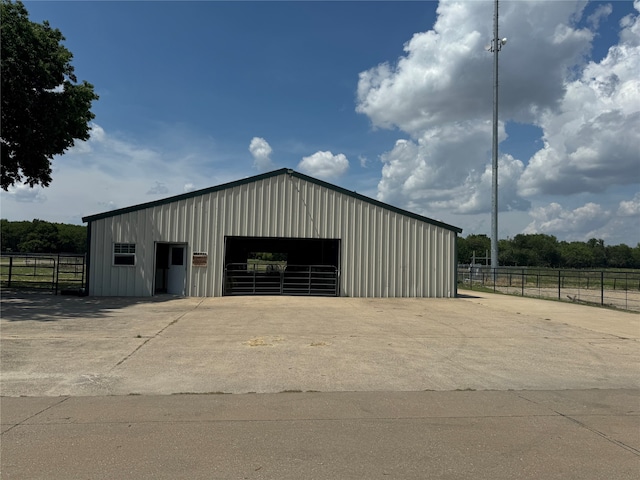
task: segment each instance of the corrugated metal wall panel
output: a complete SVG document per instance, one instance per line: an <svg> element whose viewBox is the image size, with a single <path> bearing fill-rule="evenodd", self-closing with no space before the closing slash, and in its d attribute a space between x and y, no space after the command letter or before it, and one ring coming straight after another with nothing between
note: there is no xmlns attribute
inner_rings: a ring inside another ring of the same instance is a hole
<svg viewBox="0 0 640 480"><path fill-rule="evenodd" d="M456 233L308 181L300 178L282 174L227 189L203 194L174 202L92 221L90 288L93 295L151 295L154 287L155 250L157 242L187 243L187 294L195 296L216 296L222 294L225 236L293 237L302 238L341 238L341 295L364 297L446 297L455 294L455 249ZM114 242L137 243L137 267L118 267L111 265ZM191 255L195 252L207 252L208 264L206 268L191 266Z"/></svg>

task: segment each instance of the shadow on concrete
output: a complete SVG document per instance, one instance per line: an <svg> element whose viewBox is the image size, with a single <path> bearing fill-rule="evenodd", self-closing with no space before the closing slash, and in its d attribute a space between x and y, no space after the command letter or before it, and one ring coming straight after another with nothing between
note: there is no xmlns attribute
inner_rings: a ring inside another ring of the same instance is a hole
<svg viewBox="0 0 640 480"><path fill-rule="evenodd" d="M181 298L175 295L159 295L151 297L84 297L61 295L55 295L48 293L30 291L2 289L0 300L2 320L10 322L23 321L33 321L48 322L71 318L102 318L108 316L109 312L115 310L139 304L161 303Z"/></svg>
<svg viewBox="0 0 640 480"><path fill-rule="evenodd" d="M470 299L475 299L482 298L482 297L474 295L464 294L458 293L457 296L457 298Z"/></svg>

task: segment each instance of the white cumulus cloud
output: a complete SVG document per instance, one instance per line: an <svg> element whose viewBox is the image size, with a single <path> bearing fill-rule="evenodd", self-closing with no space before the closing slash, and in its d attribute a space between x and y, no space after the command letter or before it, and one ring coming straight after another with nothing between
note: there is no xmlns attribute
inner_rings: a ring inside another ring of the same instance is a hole
<svg viewBox="0 0 640 480"><path fill-rule="evenodd" d="M449 201L447 207L456 213L467 214L474 214L488 211L491 207L491 196L486 193L491 191L492 179L492 165L488 163L480 176L470 174L465 181L464 186L458 199ZM526 211L531 207L531 203L519 195L517 191L517 181L520 177L524 169L523 163L509 155L503 155L498 162L498 206L500 211Z"/></svg>
<svg viewBox="0 0 640 480"><path fill-rule="evenodd" d="M379 199L414 209L443 208L459 212L476 212L488 207L485 197L490 198L486 175L486 167L491 155L492 67L491 56L484 47L491 39L492 6L490 2L440 1L437 19L432 30L415 34L404 46L405 54L393 64L385 63L361 73L359 78L356 110L368 116L374 127L389 128L396 127L410 135L411 139L397 142L395 148L382 156L384 164L378 190ZM563 79L588 51L593 34L588 30L571 27L570 19L581 14L584 4L579 2L504 2L501 8L504 35L513 37L501 53L504 65L501 70L501 118L522 121L535 121L541 110L555 108L564 95ZM524 169L523 160L503 156L503 161L513 168L500 178L504 208L525 210L529 205L515 188ZM500 122L500 140L505 140L504 124ZM537 38L536 49L525 39Z"/></svg>
<svg viewBox="0 0 640 480"><path fill-rule="evenodd" d="M621 217L638 217L638 221L636 222L636 226L639 231L638 238L640 241L640 192L637 192L631 200L627 201L621 201L618 208L617 215Z"/></svg>
<svg viewBox="0 0 640 480"><path fill-rule="evenodd" d="M477 212L488 205L481 198L486 195L481 191L483 186L490 188L490 171L489 157L486 151L478 149L478 145L491 143L491 123L486 122L459 122L447 123L428 129L415 141L408 139L398 140L393 149L381 156L383 162L382 177L378 186L378 198L383 201L403 205L408 209L426 212L433 209L451 209L459 213ZM499 163L504 164L499 170L500 195L505 208L526 209L530 205L518 197L515 186L523 169L522 162L510 156L503 156ZM499 134L504 139L504 131L501 127ZM512 166L516 167L514 172Z"/></svg>
<svg viewBox="0 0 640 480"><path fill-rule="evenodd" d="M585 192L602 192L614 185L628 185L640 182L640 75L640 17L636 16L625 18L621 36L627 39L626 43L611 47L606 57L599 63L589 62L578 79L565 83L566 92L557 109L544 111L540 116L539 123L544 132L544 147L534 155L520 181L520 187L524 195L551 194L567 194ZM636 8L640 8L640 3L636 2Z"/></svg>
<svg viewBox="0 0 640 480"><path fill-rule="evenodd" d="M601 21L609 16L612 12L612 4L604 4L599 6L594 13L590 15L587 19L592 28L597 29L599 26Z"/></svg>
<svg viewBox="0 0 640 480"><path fill-rule="evenodd" d="M268 142L263 138L259 137L253 137L250 143L249 150L254 159L253 166L259 170L267 170L273 166L270 156L272 152L272 149Z"/></svg>
<svg viewBox="0 0 640 480"><path fill-rule="evenodd" d="M591 202L572 210L564 209L559 203L552 203L547 206L535 208L530 211L530 215L534 220L525 228L524 233L544 233L564 236L570 238L577 236L588 237L592 236L593 232L603 227L609 219L611 212L604 209L598 204Z"/></svg>
<svg viewBox="0 0 640 480"><path fill-rule="evenodd" d="M629 200L620 201L617 208L606 208L599 204L590 202L576 208L566 208L555 202L544 206L532 209L529 213L532 218L531 223L524 229L524 233L543 233L555 235L562 239L584 241L593 238L600 238L605 240L614 239L613 243L620 243L615 239L620 238L631 239L631 246L635 246L640 240L640 191Z"/></svg>
<svg viewBox="0 0 640 480"><path fill-rule="evenodd" d="M358 101L356 110L367 115L374 126L386 128L396 126L413 135L420 135L424 130L442 123L485 118L492 108L492 58L485 48L491 37L492 2L441 1L438 7L438 18L432 30L415 34L404 46L405 55L399 58L395 64L385 63L364 72L360 73L357 94ZM570 68L577 64L588 51L593 34L589 30L574 28L568 23L571 18L581 13L586 2L554 2L520 1L501 4L502 34L512 38L501 53L501 114L521 121L533 119L540 107L554 107L563 96L563 80ZM535 48L531 48L531 39L536 39Z"/></svg>
<svg viewBox="0 0 640 480"><path fill-rule="evenodd" d="M8 188L7 193L9 197L17 202L26 203L42 203L46 201L47 197L43 192L43 188L38 186L32 188L27 184L17 184Z"/></svg>
<svg viewBox="0 0 640 480"><path fill-rule="evenodd" d="M600 62L587 60L599 29L613 11L611 5L598 6L588 18L583 15L588 2L521 1L500 3L500 35L509 39L500 53L500 107L499 142L506 140L505 121L537 126L542 130L542 148L530 158L518 158L502 150L499 162L499 204L501 211L527 211L536 201L528 231L565 228L573 231L606 233L595 219L589 228L585 214L606 215L612 211L610 206L595 212L594 205L603 204L594 196L577 208L575 198L565 210L560 199L576 194L594 194L640 182L640 94L640 30L637 13L626 16L620 23L619 41ZM404 55L359 73L356 111L367 116L374 128L398 129L406 135L381 157L383 163L377 198L429 215L489 213L490 209L491 162L492 54L485 50L492 37L493 2L441 0L432 29L414 34L404 45ZM640 1L635 0L634 8L640 11Z"/></svg>
<svg viewBox="0 0 640 480"><path fill-rule="evenodd" d="M166 185L162 182L160 182L156 181L155 183L147 192L148 195L159 195L168 194L169 190Z"/></svg>
<svg viewBox="0 0 640 480"><path fill-rule="evenodd" d="M341 153L335 155L329 151L319 151L309 156L304 158L299 162L298 167L301 171L315 177L329 179L338 177L346 173L349 167L349 162L346 156Z"/></svg>

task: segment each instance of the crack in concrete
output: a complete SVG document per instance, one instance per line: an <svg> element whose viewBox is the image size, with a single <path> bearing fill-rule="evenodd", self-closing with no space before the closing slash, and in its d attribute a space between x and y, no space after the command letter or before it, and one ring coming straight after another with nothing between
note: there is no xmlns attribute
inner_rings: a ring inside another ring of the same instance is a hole
<svg viewBox="0 0 640 480"><path fill-rule="evenodd" d="M111 373L115 369L126 361L130 358L150 341L156 338L160 335L171 326L177 323L181 319L188 314L196 310L203 302L205 299L204 297L195 307L188 311L182 314L170 322L155 334L147 339L130 353L114 365L107 373Z"/></svg>
<svg viewBox="0 0 640 480"><path fill-rule="evenodd" d="M560 416L567 419L596 434L600 436L610 442L618 446L627 450L636 456L640 456L640 450L637 449L618 440L612 438L603 432L591 427L580 421L570 416L554 410L552 410Z"/></svg>
<svg viewBox="0 0 640 480"><path fill-rule="evenodd" d="M557 415L577 424L582 427L612 443L624 449L637 456L640 456L640 450L637 449L621 441L611 438L607 434L596 429L568 415L549 407L543 403L537 402L520 394L517 394L518 397L528 402L548 408Z"/></svg>
<svg viewBox="0 0 640 480"><path fill-rule="evenodd" d="M63 399L58 402L47 407L34 414L15 424L9 427L8 429L1 432L0 435L3 435L7 433L18 426L22 425L23 424L29 420L33 418L54 407L59 405L64 402L68 400L70 397L64 397Z"/></svg>

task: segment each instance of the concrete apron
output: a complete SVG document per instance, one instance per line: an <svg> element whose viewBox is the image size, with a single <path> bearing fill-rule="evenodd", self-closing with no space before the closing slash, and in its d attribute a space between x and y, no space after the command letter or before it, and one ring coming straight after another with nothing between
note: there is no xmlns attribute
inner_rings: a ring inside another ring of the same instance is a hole
<svg viewBox="0 0 640 480"><path fill-rule="evenodd" d="M2 375L0 387L4 396L96 395L316 391L529 390L640 388L640 348L640 315L580 305L471 292L473 296L455 299L375 299L276 297L177 298L165 295L148 299L53 297L45 296L2 298Z"/></svg>

